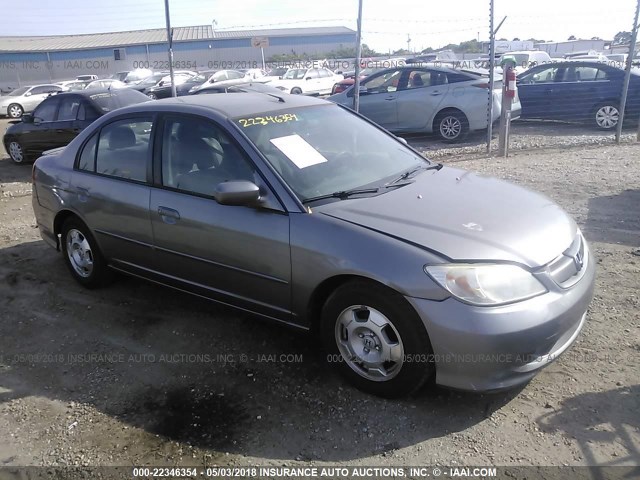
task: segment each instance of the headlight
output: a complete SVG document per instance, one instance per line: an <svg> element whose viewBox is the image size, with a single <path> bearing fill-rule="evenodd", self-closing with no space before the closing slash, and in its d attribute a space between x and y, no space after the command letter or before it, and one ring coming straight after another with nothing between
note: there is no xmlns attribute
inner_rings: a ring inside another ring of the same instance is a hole
<svg viewBox="0 0 640 480"><path fill-rule="evenodd" d="M530 298L545 293L547 290L531 273L518 266L503 264L448 264L444 265L426 266L424 271L455 297L470 304L483 306L510 303Z"/></svg>

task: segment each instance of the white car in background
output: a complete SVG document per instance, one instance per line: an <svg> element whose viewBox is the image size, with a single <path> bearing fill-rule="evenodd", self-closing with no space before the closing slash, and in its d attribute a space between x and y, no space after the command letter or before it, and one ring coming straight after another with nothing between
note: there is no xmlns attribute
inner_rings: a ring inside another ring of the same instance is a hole
<svg viewBox="0 0 640 480"><path fill-rule="evenodd" d="M502 56L511 56L515 58L516 64L515 71L517 75L537 65L553 62L548 53L544 51L532 50L534 51L515 51L505 52ZM496 65L500 65L500 61L496 61Z"/></svg>
<svg viewBox="0 0 640 480"><path fill-rule="evenodd" d="M291 68L285 73L281 79L271 81L269 84L286 93L296 94L317 95L330 94L334 84L344 79L343 75L336 74L327 68Z"/></svg>
<svg viewBox="0 0 640 480"><path fill-rule="evenodd" d="M128 86L127 84L121 81L114 79L101 79L99 80L95 80L89 83L86 87L86 89L98 88L115 89L123 88L127 88Z"/></svg>

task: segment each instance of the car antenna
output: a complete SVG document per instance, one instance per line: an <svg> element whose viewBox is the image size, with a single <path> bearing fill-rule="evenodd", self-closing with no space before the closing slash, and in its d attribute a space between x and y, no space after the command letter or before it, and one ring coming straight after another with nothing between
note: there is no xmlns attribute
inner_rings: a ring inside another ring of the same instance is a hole
<svg viewBox="0 0 640 480"><path fill-rule="evenodd" d="M269 93L265 93L268 95L273 97L274 98L278 99L279 102L284 103L285 103L285 100L281 97L274 94Z"/></svg>

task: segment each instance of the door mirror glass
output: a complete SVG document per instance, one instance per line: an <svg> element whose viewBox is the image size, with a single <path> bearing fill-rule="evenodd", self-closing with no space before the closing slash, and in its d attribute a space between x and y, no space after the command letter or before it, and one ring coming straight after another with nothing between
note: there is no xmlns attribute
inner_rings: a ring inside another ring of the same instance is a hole
<svg viewBox="0 0 640 480"><path fill-rule="evenodd" d="M259 187L250 181L242 180L235 180L223 182L217 185L214 196L217 202L223 205L227 205L244 206L256 203L260 198L260 192Z"/></svg>

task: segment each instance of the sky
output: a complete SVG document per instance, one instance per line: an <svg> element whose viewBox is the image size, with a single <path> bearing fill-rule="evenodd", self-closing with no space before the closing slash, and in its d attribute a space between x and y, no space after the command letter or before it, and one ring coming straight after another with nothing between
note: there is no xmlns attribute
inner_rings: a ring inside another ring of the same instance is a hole
<svg viewBox="0 0 640 480"><path fill-rule="evenodd" d="M376 0L363 0L363 42L383 53L407 47L407 38L411 39L409 46L412 51L474 39L487 40L489 36L489 0L398 0L391 2ZM165 27L164 0L110 0L103 2L88 0L0 0L4 14L0 18L0 36L41 35L64 35L157 28ZM579 38L599 37L609 41L617 32L632 30L636 0L528 0L495 0L495 24L508 17L495 37L562 41L572 35ZM359 0L169 0L172 26L215 24L217 30L327 26L346 26L355 30Z"/></svg>

